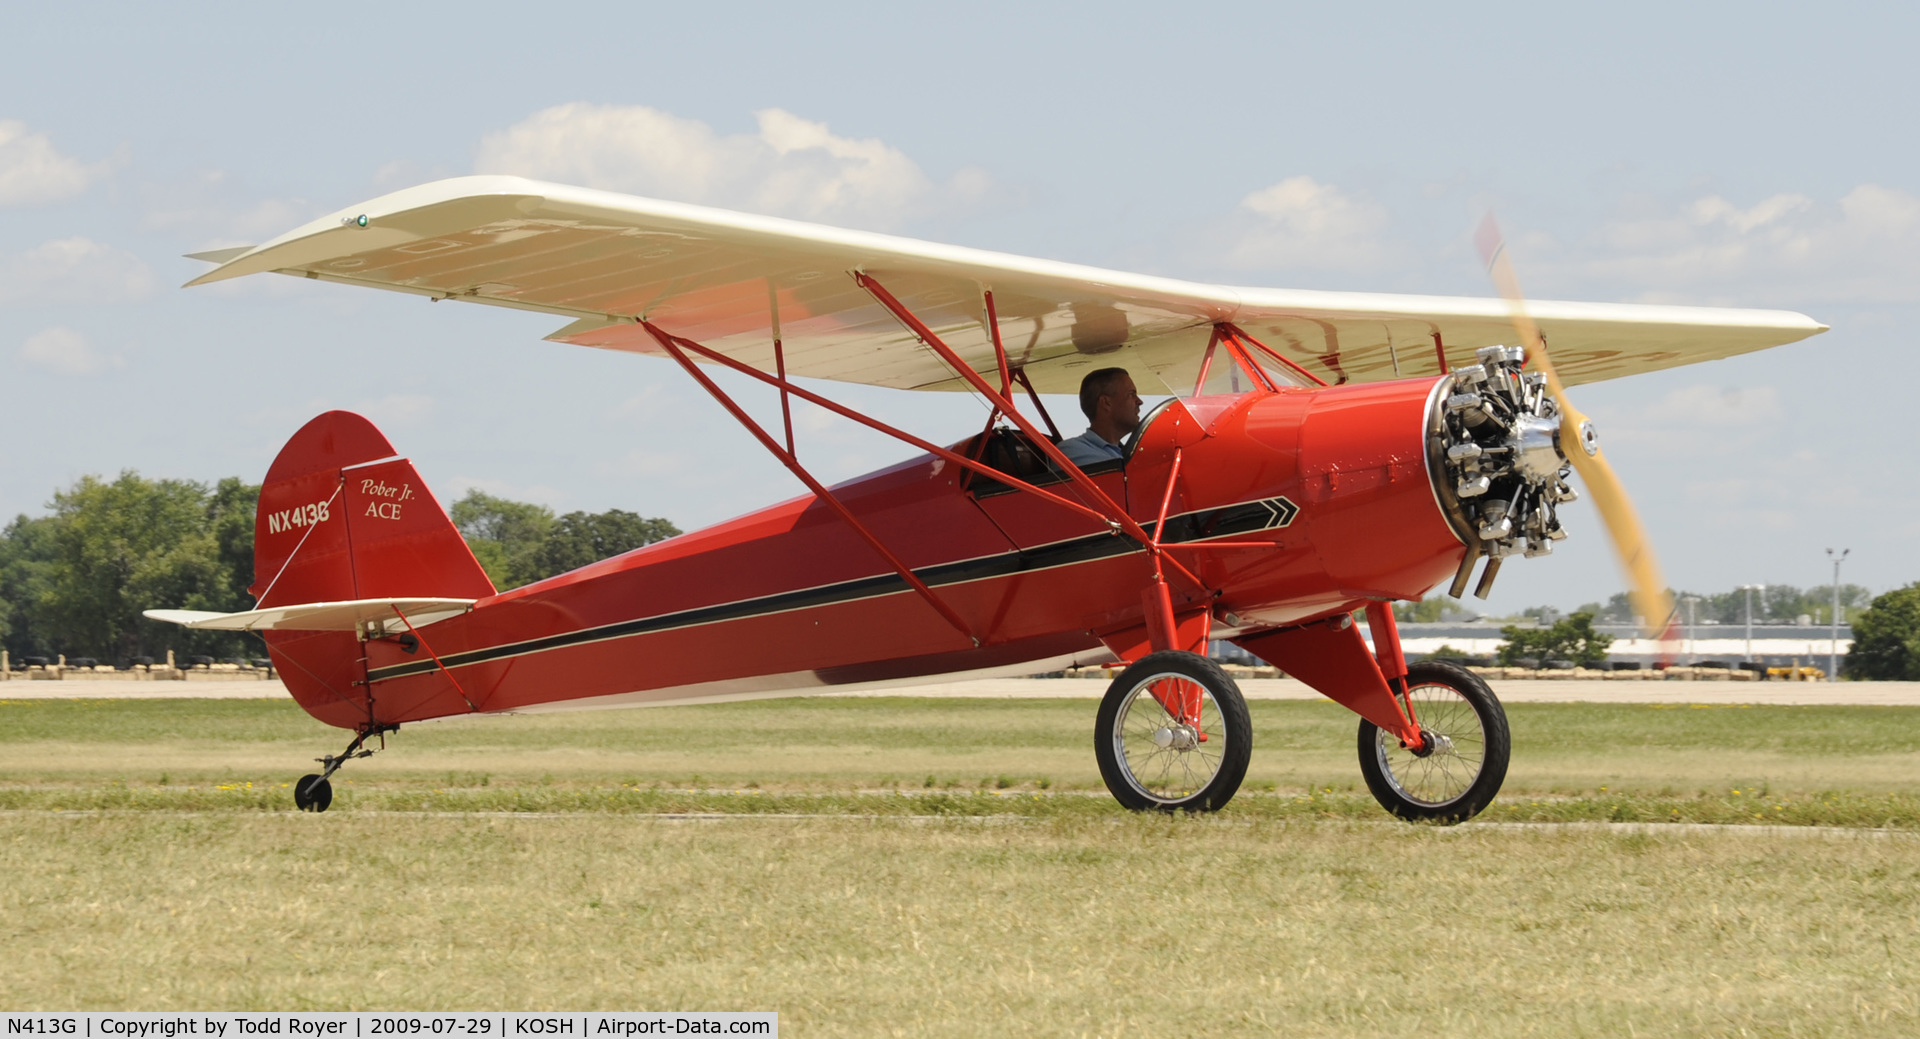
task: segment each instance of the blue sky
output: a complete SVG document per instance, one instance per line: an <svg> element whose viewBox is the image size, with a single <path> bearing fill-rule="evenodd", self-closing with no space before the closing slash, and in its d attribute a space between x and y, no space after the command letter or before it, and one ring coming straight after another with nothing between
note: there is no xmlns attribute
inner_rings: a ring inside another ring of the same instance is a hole
<svg viewBox="0 0 1920 1039"><path fill-rule="evenodd" d="M87 472L257 479L290 431L329 406L363 410L416 462L444 501L475 487L569 509L627 508L694 527L797 492L799 486L663 362L541 343L559 321L265 277L185 292L195 249L260 241L320 214L397 187L467 172L512 172L1210 282L1487 295L1468 237L1482 211L1497 207L1528 292L1542 298L1678 302L1803 310L1835 329L1802 345L1578 390L1648 521L1673 584L1700 589L1826 580L1824 546L1852 546L1847 576L1879 591L1920 579L1920 513L1907 400L1919 372L1902 331L1920 312L1920 153L1909 51L1920 17L1898 5L1447 5L671 5L41 6L9 15L0 118L0 515L40 511L51 492ZM1604 599L1620 585L1592 514L1575 505L1560 552L1505 569L1493 609ZM860 390L847 397L929 435L964 436L982 417L973 401ZM823 475L841 479L900 457L900 448L811 416L805 452Z"/></svg>

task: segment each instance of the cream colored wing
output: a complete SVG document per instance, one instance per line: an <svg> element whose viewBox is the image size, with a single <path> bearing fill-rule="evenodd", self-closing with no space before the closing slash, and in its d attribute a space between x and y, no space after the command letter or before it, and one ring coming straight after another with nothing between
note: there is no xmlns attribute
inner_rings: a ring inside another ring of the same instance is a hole
<svg viewBox="0 0 1920 1039"><path fill-rule="evenodd" d="M341 210L249 250L201 254L221 264L189 285L267 271L430 296L545 312L574 319L550 339L641 353L660 352L639 318L767 371L774 371L773 339L780 338L790 374L907 389L960 389L960 381L849 276L858 269L880 281L979 372L996 369L982 295L991 290L1005 347L1043 392L1074 392L1086 369L1127 366L1146 391L1190 392L1213 322L1232 321L1330 383L1438 374L1441 362L1468 364L1475 348L1512 339L1505 303L1492 299L1301 291L1207 285L513 178L488 176L437 181ZM1581 383L1763 349L1815 335L1826 326L1792 312L1540 301L1530 304L1567 382Z"/></svg>

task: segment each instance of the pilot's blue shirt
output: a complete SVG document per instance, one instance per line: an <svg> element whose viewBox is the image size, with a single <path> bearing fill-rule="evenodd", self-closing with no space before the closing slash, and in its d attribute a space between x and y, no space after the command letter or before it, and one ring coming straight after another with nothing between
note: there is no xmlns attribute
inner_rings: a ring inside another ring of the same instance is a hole
<svg viewBox="0 0 1920 1039"><path fill-rule="evenodd" d="M1090 428L1081 435L1061 441L1059 447L1069 460L1082 467L1097 463L1125 458L1122 447L1109 443Z"/></svg>

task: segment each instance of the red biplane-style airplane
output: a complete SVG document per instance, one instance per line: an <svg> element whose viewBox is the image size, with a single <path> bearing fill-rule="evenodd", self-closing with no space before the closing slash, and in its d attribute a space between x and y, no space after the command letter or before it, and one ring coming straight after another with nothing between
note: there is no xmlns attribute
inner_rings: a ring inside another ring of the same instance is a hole
<svg viewBox="0 0 1920 1039"><path fill-rule="evenodd" d="M1655 626L1671 612L1649 549L1587 423L1565 401L1563 386L1724 357L1800 340L1825 326L1788 312L1540 302L1524 308L1489 222L1483 243L1505 300L1221 288L504 177L465 177L404 190L318 220L260 246L198 255L219 265L191 285L265 271L572 317L553 340L669 358L803 482L811 494L520 588L496 591L411 464L363 417L329 411L300 428L271 465L258 502L255 609L238 615L154 610L149 616L195 627L260 631L287 688L309 714L356 735L295 788L300 808L325 810L334 771L403 723L462 714L715 700L959 675L1018 674L1128 661L1098 709L1093 749L1112 796L1131 809L1217 810L1236 793L1252 749L1249 716L1236 683L1203 655L1209 639L1228 639L1358 713L1361 771L1383 807L1403 818L1459 822L1486 807L1504 779L1510 743L1500 702L1478 676L1446 662L1406 663L1389 606L1447 582L1461 596L1480 560L1482 597L1507 556L1545 554L1564 534L1554 513L1578 468L1633 578L1637 611ZM1087 371L1124 367L1145 393L1166 392L1112 462L1080 466L1067 459L1039 394L1076 392ZM979 394L992 412L980 434L950 447L924 441L794 382L794 377ZM795 398L886 433L924 452L890 468L828 488L810 473L792 434ZM783 422L762 427L711 376L728 368L776 390ZM1352 622L1363 611L1372 649Z"/></svg>

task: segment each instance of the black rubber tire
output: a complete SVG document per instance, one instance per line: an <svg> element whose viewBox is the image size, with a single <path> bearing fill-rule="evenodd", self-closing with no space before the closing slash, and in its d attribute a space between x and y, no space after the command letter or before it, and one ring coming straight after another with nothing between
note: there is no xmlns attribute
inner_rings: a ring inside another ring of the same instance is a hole
<svg viewBox="0 0 1920 1039"><path fill-rule="evenodd" d="M1238 790L1248 767L1252 741L1251 724L1244 699L1234 680L1207 658L1184 651L1156 651L1129 667L1110 685L1097 714L1094 744L1100 771L1111 794L1122 806L1137 811L1215 811L1226 805ZM1193 683L1203 692L1198 726L1180 725L1148 691L1152 683L1178 679ZM1127 751L1130 734L1135 753L1130 760ZM1156 744L1156 734L1170 741ZM1157 769L1157 775L1140 774Z"/></svg>
<svg viewBox="0 0 1920 1039"><path fill-rule="evenodd" d="M294 795L296 806L300 811L323 812L329 808L332 798L331 782L317 774L307 774L294 783Z"/></svg>
<svg viewBox="0 0 1920 1039"><path fill-rule="evenodd" d="M1510 733L1504 710L1489 686L1479 677L1458 664L1431 660L1411 665L1406 679L1415 719L1425 733L1446 738L1445 746L1422 758L1402 748L1398 739L1384 734L1371 722L1362 720L1357 737L1361 771L1372 794L1387 811L1403 820L1451 825L1473 818L1493 801L1504 780L1510 758Z"/></svg>

